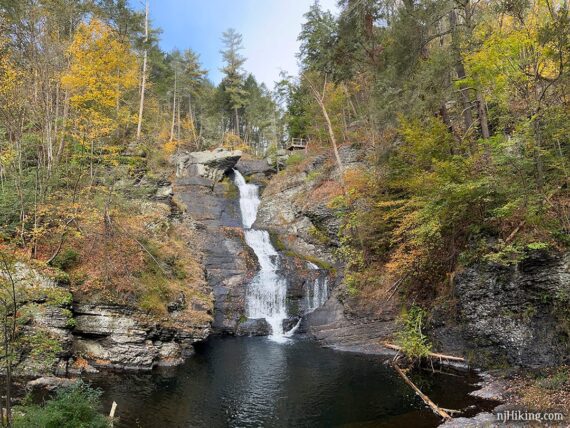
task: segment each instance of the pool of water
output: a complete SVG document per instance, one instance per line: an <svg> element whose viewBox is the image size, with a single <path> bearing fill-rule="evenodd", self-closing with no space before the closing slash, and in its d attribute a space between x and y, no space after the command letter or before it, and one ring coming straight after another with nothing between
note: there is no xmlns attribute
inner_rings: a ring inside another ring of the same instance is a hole
<svg viewBox="0 0 570 428"><path fill-rule="evenodd" d="M379 356L334 351L305 340L291 340L286 343L277 343L266 338L213 337L196 346L196 354L180 367L146 373L104 373L88 379L93 385L102 388L105 409L109 409L112 401L118 402L116 427L174 428L181 427L368 427L435 427L441 422ZM460 409L473 406L472 413L491 405L466 396L473 389L476 378L473 374L449 375L421 371L413 377L414 382L439 405L445 408Z"/></svg>

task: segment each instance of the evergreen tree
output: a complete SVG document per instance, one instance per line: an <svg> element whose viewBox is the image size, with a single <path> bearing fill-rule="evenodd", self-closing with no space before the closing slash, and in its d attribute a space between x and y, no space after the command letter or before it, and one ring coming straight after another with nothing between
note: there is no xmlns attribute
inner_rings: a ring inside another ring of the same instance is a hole
<svg viewBox="0 0 570 428"><path fill-rule="evenodd" d="M242 35L236 32L234 29L230 28L222 34L222 41L225 47L221 52L223 60L225 64L221 71L225 74L221 84L221 89L224 95L226 107L232 114L232 123L235 134L239 136L242 134L240 126L240 110L245 106L247 99L247 92L244 87L244 72L242 67L246 60L239 52L243 49L242 42Z"/></svg>

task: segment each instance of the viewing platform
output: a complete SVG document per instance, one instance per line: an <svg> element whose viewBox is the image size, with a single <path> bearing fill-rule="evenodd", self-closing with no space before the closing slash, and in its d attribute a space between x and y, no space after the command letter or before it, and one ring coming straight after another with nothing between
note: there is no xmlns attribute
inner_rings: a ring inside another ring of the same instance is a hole
<svg viewBox="0 0 570 428"><path fill-rule="evenodd" d="M298 150L302 150L306 149L308 141L304 139L297 138L293 138L290 142L286 143L286 149L290 151Z"/></svg>

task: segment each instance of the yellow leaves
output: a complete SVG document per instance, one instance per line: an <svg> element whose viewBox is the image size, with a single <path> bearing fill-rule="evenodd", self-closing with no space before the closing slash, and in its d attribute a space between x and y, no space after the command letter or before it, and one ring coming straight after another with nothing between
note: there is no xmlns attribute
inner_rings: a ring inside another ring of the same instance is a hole
<svg viewBox="0 0 570 428"><path fill-rule="evenodd" d="M552 16L545 1L535 0L521 17L517 17L506 15L499 19L493 14L489 14L486 19L475 32L475 43L481 46L464 57L468 77L465 82L459 84L483 86L488 88L488 95L493 99L506 102L512 93L512 86L517 85L537 84L541 79L552 79L558 76L560 69L560 63L554 52L554 47L540 38L543 30L552 24Z"/></svg>
<svg viewBox="0 0 570 428"><path fill-rule="evenodd" d="M5 38L0 37L0 91L1 109L13 109L21 104L21 96L18 96L17 91L23 78L23 74L21 70L18 69L10 57L10 53L7 48L7 43Z"/></svg>
<svg viewBox="0 0 570 428"><path fill-rule="evenodd" d="M16 150L12 147L6 147L5 149L1 150L0 151L0 171L4 168L9 165L16 159L16 154L17 156Z"/></svg>
<svg viewBox="0 0 570 428"><path fill-rule="evenodd" d="M248 148L246 148L244 143L240 136L236 134L233 132L226 132L223 137L223 142L222 147L227 148L233 150L244 149L248 150Z"/></svg>
<svg viewBox="0 0 570 428"><path fill-rule="evenodd" d="M109 135L120 126L133 122L133 115L125 107L121 106L121 98L125 92L136 87L138 80L138 69L136 59L128 44L119 39L110 27L96 19L92 19L88 24L82 23L78 29L68 51L70 58L70 68L61 79L63 86L71 92L70 104L75 109L78 129L82 140L89 139L95 139Z"/></svg>
<svg viewBox="0 0 570 428"><path fill-rule="evenodd" d="M179 145L178 141L177 140L173 140L171 141L167 141L164 145L164 151L167 156L173 155Z"/></svg>

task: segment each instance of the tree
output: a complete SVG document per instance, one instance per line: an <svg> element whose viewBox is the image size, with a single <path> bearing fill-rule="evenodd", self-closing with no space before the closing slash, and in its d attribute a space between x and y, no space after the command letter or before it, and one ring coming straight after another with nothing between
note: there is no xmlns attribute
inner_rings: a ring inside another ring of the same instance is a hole
<svg viewBox="0 0 570 428"><path fill-rule="evenodd" d="M241 133L239 115L239 110L245 106L247 93L243 86L244 84L244 73L242 67L246 60L239 52L243 49L242 42L242 35L237 33L235 29L231 28L222 34L222 42L225 48L221 52L223 60L225 64L221 70L225 75L221 84L222 91L226 97L226 102L228 107L233 113L233 127L236 134L240 137Z"/></svg>
<svg viewBox="0 0 570 428"><path fill-rule="evenodd" d="M90 147L89 161L91 178L94 178L94 166L96 150L104 150L108 158L112 158L121 149L120 145L113 144L101 145L104 138L109 140L120 127L132 124L134 119L127 107L123 105L121 99L125 92L136 87L138 81L136 60L128 45L118 39L111 28L97 19L93 19L89 23L80 25L69 49L70 63L69 71L62 77L62 84L71 92L70 103L74 111L74 135L82 148Z"/></svg>
<svg viewBox="0 0 570 428"><path fill-rule="evenodd" d="M140 140L142 125L142 121L144 106L144 99L146 86L147 64L148 50L145 45L143 56L143 61L141 81L140 94L140 102L138 119L137 130L137 141ZM148 26L149 4L147 0L145 10L145 35L144 42L147 43L148 41Z"/></svg>
<svg viewBox="0 0 570 428"><path fill-rule="evenodd" d="M306 69L315 70L323 74L330 75L334 75L338 69L335 58L337 43L337 39L338 25L332 14L328 11L322 11L319 2L315 1L308 12L304 15L305 21L298 39L301 43L298 56L302 61Z"/></svg>

